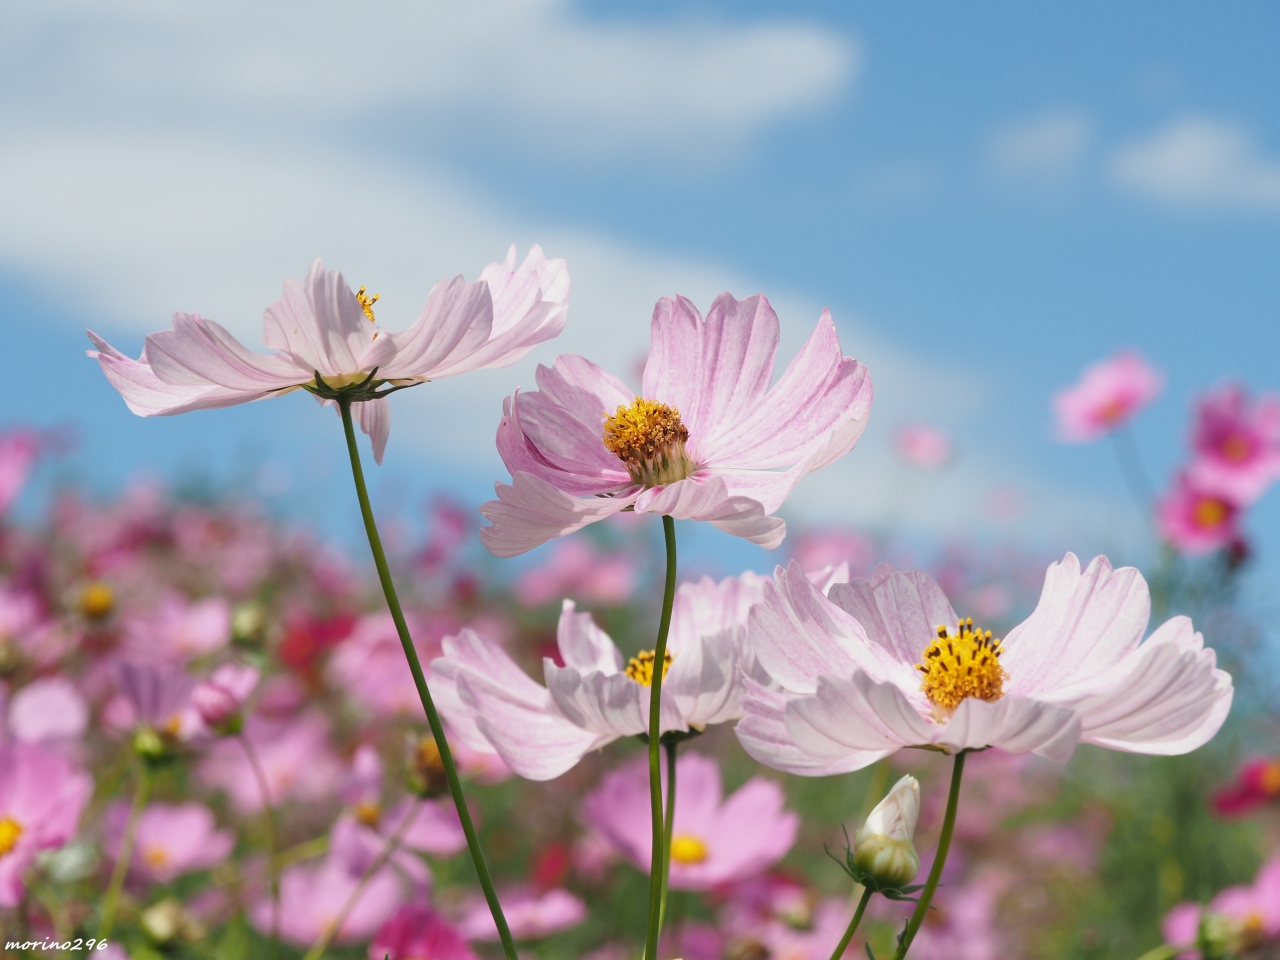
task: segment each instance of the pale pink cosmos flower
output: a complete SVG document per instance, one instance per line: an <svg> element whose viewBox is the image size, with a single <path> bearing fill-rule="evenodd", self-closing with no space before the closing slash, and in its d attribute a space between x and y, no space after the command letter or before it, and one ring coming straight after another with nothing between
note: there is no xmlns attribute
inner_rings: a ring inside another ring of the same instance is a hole
<svg viewBox="0 0 1280 960"><path fill-rule="evenodd" d="M559 334L565 323L570 283L564 260L548 261L536 244L518 268L514 245L503 262L488 265L477 280L467 284L461 276L435 284L417 322L401 333L384 332L374 321L373 298L352 291L340 273L325 269L320 259L314 260L303 282L287 279L283 298L265 311L263 342L276 353L264 356L247 350L223 326L194 314L175 313L171 329L148 335L140 360L130 360L90 330L96 350L89 351L133 412L141 416L171 415L198 409L219 408L304 389L326 398L346 388L357 388L355 415L372 441L376 461L381 462L390 429L390 411L384 395L374 392L383 385L398 387L435 380L483 368L507 366L522 358L532 347Z"/></svg>
<svg viewBox="0 0 1280 960"><path fill-rule="evenodd" d="M89 716L88 705L73 683L64 677L54 676L35 680L15 692L9 701L7 721L8 731L15 740L31 743L66 742L80 737L87 728Z"/></svg>
<svg viewBox="0 0 1280 960"><path fill-rule="evenodd" d="M504 890L500 895L503 911L513 937L518 940L530 940L542 938L577 926L587 919L587 908L583 901L566 890L558 888L542 891L521 887ZM491 912L483 897L474 897L466 905L459 926L460 931L470 940L483 941L498 941L499 935Z"/></svg>
<svg viewBox="0 0 1280 960"><path fill-rule="evenodd" d="M1247 392L1239 385L1229 384L1199 399L1192 428L1191 441L1194 457L1188 471L1198 488L1219 493L1226 499L1247 506L1257 500L1280 475L1280 396L1269 393L1251 402Z"/></svg>
<svg viewBox="0 0 1280 960"><path fill-rule="evenodd" d="M952 458L953 446L950 437L943 431L929 424L906 424L898 429L895 436L895 446L899 457L909 465L929 470L936 469L946 464Z"/></svg>
<svg viewBox="0 0 1280 960"><path fill-rule="evenodd" d="M251 742L262 768L272 806L289 800L314 801L330 796L343 770L328 741L329 723L319 712L306 712L293 719L276 722L256 715L247 721L242 734ZM262 792L241 743L222 739L214 745L198 767L199 778L208 786L222 789L228 794L235 809L244 814L258 813L263 807Z"/></svg>
<svg viewBox="0 0 1280 960"><path fill-rule="evenodd" d="M0 907L15 907L23 898L23 876L40 852L61 847L75 834L80 816L92 793L93 783L89 775L60 755L38 746L20 743L0 744L0 854Z"/></svg>
<svg viewBox="0 0 1280 960"><path fill-rule="evenodd" d="M183 662L217 651L231 640L231 608L225 599L216 596L191 603L178 594L168 594L148 612L130 617L125 627L125 649L136 659L154 661L162 660Z"/></svg>
<svg viewBox="0 0 1280 960"><path fill-rule="evenodd" d="M345 865L331 857L286 868L280 876L279 930L282 940L301 946L308 946L333 926L360 884L360 877L352 875ZM382 869L370 877L334 938L335 943L343 944L368 939L397 910L404 898L403 886L392 870ZM253 900L247 912L252 925L265 935L272 929L273 909L270 897L260 897Z"/></svg>
<svg viewBox="0 0 1280 960"><path fill-rule="evenodd" d="M0 434L0 515L4 514L16 500L24 487L29 474L37 459L40 451L40 439L36 433L27 429L13 429Z"/></svg>
<svg viewBox="0 0 1280 960"><path fill-rule="evenodd" d="M637 578L636 565L632 559L621 553L605 553L584 537L558 542L543 562L520 575L514 585L514 592L520 602L529 606L538 606L562 597L571 596L582 602L616 605L625 602L630 596Z"/></svg>
<svg viewBox="0 0 1280 960"><path fill-rule="evenodd" d="M565 355L537 371L538 391L507 398L497 437L498 450L514 480L497 486L498 499L480 508L492 525L481 529L481 539L496 556L511 557L624 510L707 521L727 532L773 549L784 539L785 523L774 516L798 479L852 451L866 424L873 391L865 366L841 355L834 322L825 310L813 334L776 384L770 388L779 336L778 318L762 294L738 301L726 293L715 300L705 320L685 297L660 299L652 316L652 344L639 397L618 379L582 357Z"/></svg>
<svg viewBox="0 0 1280 960"><path fill-rule="evenodd" d="M156 883L167 883L184 874L208 869L225 860L234 848L235 840L232 832L218 829L213 812L199 803L170 804L154 802L145 808L138 824L130 869L134 876ZM113 859L120 847L129 815L128 804L120 800L108 810L106 821L106 850Z"/></svg>
<svg viewBox="0 0 1280 960"><path fill-rule="evenodd" d="M362 615L351 634L336 649L327 666L327 678L364 709L377 716L421 715L422 706L412 675L405 667L405 656L393 618L386 612ZM410 624L415 646L424 663L439 652L438 637L460 626L454 618L444 616L428 619L411 616Z"/></svg>
<svg viewBox="0 0 1280 960"><path fill-rule="evenodd" d="M814 777L859 769L906 746L929 746L951 753L993 746L1010 753L1035 753L1065 763L1080 741L1122 751L1162 755L1184 754L1206 743L1220 729L1232 702L1233 685L1187 617L1172 617L1142 643L1151 613L1146 581L1135 568L1113 569L1105 557L1097 557L1085 570L1071 553L1048 568L1041 598L1033 613L1001 640L955 613L941 588L923 571L900 572L883 563L870 579L832 586L828 599L795 566L778 570L749 617L749 641L759 664L774 681L771 687L746 679L745 718L737 727L738 739L753 758L778 769Z"/></svg>
<svg viewBox="0 0 1280 960"><path fill-rule="evenodd" d="M495 752L520 776L537 780L553 779L575 765L585 754L620 738L647 732L654 659L652 651L643 652L626 664L618 648L587 614L577 612L573 601L564 601L556 638L563 666L544 658L545 687L532 680L498 644L469 629L443 641L444 656L432 662L433 687L438 705L459 740L476 750ZM741 672L754 670L745 645L745 624L750 606L760 597L764 579L750 573L716 583L708 578L677 588L668 640L669 659L662 687L662 732L697 730L740 717Z"/></svg>
<svg viewBox="0 0 1280 960"><path fill-rule="evenodd" d="M725 799L719 768L713 759L688 751L677 759L677 789L673 819L669 884L672 889L701 890L755 876L770 868L793 847L799 824L798 815L785 810L782 789L771 780L755 777ZM583 818L639 870L649 870L652 837L649 810L648 764L641 759L609 774L583 801Z"/></svg>
<svg viewBox="0 0 1280 960"><path fill-rule="evenodd" d="M1131 418L1163 390L1163 376L1136 352L1121 352L1112 357L1089 366L1076 384L1060 391L1053 397L1059 438L1067 442L1088 442L1128 423Z"/></svg>
<svg viewBox="0 0 1280 960"><path fill-rule="evenodd" d="M1177 475L1170 489L1161 497L1156 506L1157 527L1162 537L1180 552L1190 555L1204 555L1240 540L1239 518L1241 511L1240 505L1215 491L1201 487L1188 472Z"/></svg>
<svg viewBox="0 0 1280 960"><path fill-rule="evenodd" d="M477 960L476 954L459 931L425 905L409 904L400 908L375 934L369 948L368 960Z"/></svg>

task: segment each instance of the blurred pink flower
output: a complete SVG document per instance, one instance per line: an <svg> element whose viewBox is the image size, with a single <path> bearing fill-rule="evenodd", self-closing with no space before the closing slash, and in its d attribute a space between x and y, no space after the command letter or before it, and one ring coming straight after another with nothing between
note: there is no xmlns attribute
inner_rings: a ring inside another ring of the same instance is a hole
<svg viewBox="0 0 1280 960"><path fill-rule="evenodd" d="M353 631L336 649L328 662L327 675L331 683L344 691L356 703L377 716L421 715L422 707L392 616L386 612L365 615L358 620ZM439 651L439 637L458 629L459 623L450 616L443 614L429 619L411 618L411 633L421 661L428 664Z"/></svg>
<svg viewBox="0 0 1280 960"><path fill-rule="evenodd" d="M772 689L747 678L738 738L749 754L766 765L802 775L819 776L859 769L906 746L941 746L948 752L994 746L1010 753L1034 753L1065 763L1080 741L1129 752L1169 755L1187 753L1206 743L1223 724L1232 701L1233 685L1187 617L1171 618L1142 643L1150 613L1150 595L1141 574L1134 568L1113 569L1105 557L1097 557L1085 570L1070 552L1047 570L1041 599L1031 616L1010 631L1003 643L958 617L940 587L923 571L900 572L883 563L870 579L832 586L829 598L818 592L795 563L779 572L750 616L749 641L760 665L777 684Z"/></svg>
<svg viewBox="0 0 1280 960"><path fill-rule="evenodd" d="M1214 808L1222 816L1237 816L1246 814L1266 804L1280 800L1280 758L1258 758L1250 761L1242 766L1234 783L1216 793L1211 801Z"/></svg>
<svg viewBox="0 0 1280 960"><path fill-rule="evenodd" d="M768 869L792 849L800 821L796 814L784 810L784 795L775 782L755 776L725 800L719 768L713 759L688 751L677 759L677 782L669 878L670 888L699 890L752 877ZM651 847L647 764L641 759L609 774L583 801L583 818L639 870L648 871Z"/></svg>
<svg viewBox="0 0 1280 960"><path fill-rule="evenodd" d="M226 599L215 597L191 603L174 593L162 599L152 611L131 617L126 624L125 646L130 655L139 660L172 660L182 662L214 652L227 644L231 637L231 611Z"/></svg>
<svg viewBox="0 0 1280 960"><path fill-rule="evenodd" d="M131 868L133 874L153 882L167 883L184 874L208 869L226 859L234 847L235 839L230 831L218 830L213 812L199 803L170 804L154 803L146 807L138 824ZM129 815L129 806L120 800L108 810L106 821L106 852L113 860L119 849Z"/></svg>
<svg viewBox="0 0 1280 960"><path fill-rule="evenodd" d="M465 283L461 276L435 284L416 324L401 333L387 333L375 324L371 298L352 292L340 272L325 270L320 258L312 262L304 282L286 279L284 297L265 310L263 343L277 352L265 356L248 351L225 328L196 314L175 313L172 329L148 335L140 360L130 360L90 330L95 349L88 351L134 413L146 417L228 406L323 385L333 391L368 381L370 390L385 384L399 386L439 379L482 368L507 366L564 329L570 281L563 260L548 261L535 245L520 268L515 265L516 250L513 245L504 262L489 264L476 282ZM385 399L364 397L355 410L362 429L371 437L376 461L381 462L390 427L390 413Z"/></svg>
<svg viewBox="0 0 1280 960"><path fill-rule="evenodd" d="M1158 530L1165 540L1181 552L1190 555L1206 554L1237 541L1240 536L1238 522L1240 511L1239 505L1217 493L1200 488L1187 472L1176 477L1172 488L1158 501L1156 509Z"/></svg>
<svg viewBox="0 0 1280 960"><path fill-rule="evenodd" d="M1227 948L1233 955L1253 950L1263 943L1273 943L1280 939L1280 856L1274 856L1260 868L1251 885L1234 886L1223 890L1204 908L1199 904L1187 902L1177 905L1166 915L1162 924L1162 933L1167 944L1178 947L1195 945L1203 919L1215 918L1225 922L1225 928L1215 932L1228 940ZM1179 955L1187 960L1200 957L1199 950L1190 949Z"/></svg>
<svg viewBox="0 0 1280 960"><path fill-rule="evenodd" d="M1089 366L1075 386L1060 390L1054 397L1059 439L1068 442L1086 442L1097 438L1126 423L1162 391L1164 378L1140 355L1133 352L1121 352L1108 359Z"/></svg>
<svg viewBox="0 0 1280 960"><path fill-rule="evenodd" d="M970 879L962 885L948 887L944 910L931 913L920 929L911 947L911 956L920 960L1002 960L1010 955L999 925L996 910L999 898L1011 883L1011 878L996 870L988 870Z"/></svg>
<svg viewBox="0 0 1280 960"><path fill-rule="evenodd" d="M19 428L0 433L0 515L4 514L21 493L31 469L37 460L41 446L39 436L33 431Z"/></svg>
<svg viewBox="0 0 1280 960"><path fill-rule="evenodd" d="M328 743L329 723L319 712L306 712L291 720L273 721L254 715L245 725L243 734L253 745L264 773L272 804L279 805L290 800L315 801L332 795L343 770ZM263 802L259 785L241 744L232 740L222 740L214 744L198 768L199 777L208 786L222 789L228 794L235 809L243 814L261 811Z"/></svg>
<svg viewBox="0 0 1280 960"><path fill-rule="evenodd" d="M511 557L625 510L707 521L727 532L773 549L784 539L785 523L774 516L798 479L852 451L865 426L873 397L866 367L841 354L834 323L825 310L812 336L780 379L770 390L779 336L778 318L762 294L738 301L726 293L715 300L705 320L687 298L662 298L653 311L651 348L639 397L612 375L582 357L564 355L537 371L538 391L507 398L498 431L497 448L514 480L497 486L498 499L480 507L492 525L481 529L481 540L496 556Z"/></svg>
<svg viewBox="0 0 1280 960"><path fill-rule="evenodd" d="M317 862L298 864L285 869L280 876L280 935L285 941L301 946L308 946L333 925L359 886L360 876L354 876L337 860L327 857ZM402 885L391 870L384 869L371 876L334 938L335 943L348 943L369 938L399 908L404 896ZM270 897L257 897L250 903L247 913L252 924L262 933L269 932L272 924L272 905Z"/></svg>
<svg viewBox="0 0 1280 960"><path fill-rule="evenodd" d="M472 513L460 504L442 496L437 496L432 501L429 512L430 523L428 537L417 558L418 563L426 572L434 572L446 568L452 561L473 530Z"/></svg>
<svg viewBox="0 0 1280 960"><path fill-rule="evenodd" d="M64 677L54 676L35 680L15 692L9 702L7 724L9 732L16 740L29 743L72 740L81 736L86 729L89 717L88 706L74 684Z"/></svg>
<svg viewBox="0 0 1280 960"><path fill-rule="evenodd" d="M190 705L190 696L195 681L184 673L170 668L126 662L116 665L115 676L116 686L122 698L116 701L120 708L112 712L118 729L127 730L139 725L144 725L176 739L185 740L199 728L199 721Z"/></svg>
<svg viewBox="0 0 1280 960"><path fill-rule="evenodd" d="M461 933L426 906L407 905L400 908L375 934L369 948L368 960L473 960L477 960L476 955Z"/></svg>
<svg viewBox="0 0 1280 960"><path fill-rule="evenodd" d="M909 465L926 469L936 469L944 465L951 459L953 452L953 445L949 436L941 430L926 424L907 424L899 428L895 435L895 447L900 458Z"/></svg>
<svg viewBox="0 0 1280 960"><path fill-rule="evenodd" d="M621 737L639 735L647 730L653 663L641 653L625 666L618 648L587 614L577 613L573 601L565 600L558 626L557 643L562 665L544 657L545 687L530 679L499 645L469 629L443 642L444 656L432 662L434 695L457 738L477 750L495 750L516 774L534 780L554 779L575 765L584 755ZM763 579L749 572L717 583L709 579L683 584L676 591L668 643L669 660L662 690L662 729L685 731L735 719L740 715L741 672L755 669L745 651L745 622L752 603L760 596Z"/></svg>
<svg viewBox="0 0 1280 960"><path fill-rule="evenodd" d="M582 900L565 890L557 888L541 892L528 888L514 888L501 891L500 900L513 937L518 940L534 940L580 925L587 917L587 909ZM459 928L468 939L480 941L497 941L499 937L492 915L483 897L473 897L465 907Z"/></svg>
<svg viewBox="0 0 1280 960"><path fill-rule="evenodd" d="M1251 403L1246 391L1238 385L1227 385L1199 399L1191 435L1192 448L1195 456L1187 471L1200 489L1217 492L1223 499L1247 506L1257 500L1280 475L1280 396L1266 395Z"/></svg>
<svg viewBox="0 0 1280 960"><path fill-rule="evenodd" d="M846 582L849 575L862 576L872 568L876 548L871 540L857 531L847 530L806 530L792 540L791 555L811 580L817 580L828 572L843 568Z"/></svg>
<svg viewBox="0 0 1280 960"><path fill-rule="evenodd" d="M61 847L74 835L81 814L92 793L93 783L89 775L58 754L37 746L18 743L0 744L0 854L0 907L15 907L23 898L23 876L40 852Z"/></svg>
<svg viewBox="0 0 1280 960"><path fill-rule="evenodd" d="M229 728L237 727L242 719L241 711L260 681L260 671L248 664L227 663L217 668L210 677L196 686L191 695L192 706L204 724L215 731L234 731Z"/></svg>
<svg viewBox="0 0 1280 960"><path fill-rule="evenodd" d="M618 553L606 554L585 538L576 538L557 543L543 562L522 574L514 583L514 592L521 603L531 606L538 606L553 600L571 597L581 602L617 605L625 602L633 590L637 575L634 562L628 557Z"/></svg>

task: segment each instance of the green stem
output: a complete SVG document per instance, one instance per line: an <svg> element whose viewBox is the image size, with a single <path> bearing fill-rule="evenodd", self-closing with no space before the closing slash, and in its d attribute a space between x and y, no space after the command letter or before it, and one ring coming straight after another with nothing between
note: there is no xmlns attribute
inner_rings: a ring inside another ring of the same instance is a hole
<svg viewBox="0 0 1280 960"><path fill-rule="evenodd" d="M320 856L327 852L328 846L328 836L324 836L292 846L281 852L277 857L279 868L282 870L296 863Z"/></svg>
<svg viewBox="0 0 1280 960"><path fill-rule="evenodd" d="M893 960L903 960L928 910L941 877L953 835L966 752L962 751L955 756L946 810L933 864L915 909L902 935Z"/></svg>
<svg viewBox="0 0 1280 960"><path fill-rule="evenodd" d="M666 648L675 594L677 562L674 520L669 516L662 516L666 552L666 572L662 610L654 655L650 700L648 745L652 823L652 839L649 916L644 957L648 960L656 960L658 942L662 924L663 879L666 872L666 849L659 753L661 734L661 690L665 666Z"/></svg>
<svg viewBox="0 0 1280 960"><path fill-rule="evenodd" d="M144 760L139 767L139 778L135 791L129 816L105 897L102 916L97 933L97 940L106 940L112 931L124 881L132 859L137 830L151 789L151 774L147 764Z"/></svg>
<svg viewBox="0 0 1280 960"><path fill-rule="evenodd" d="M665 923L668 894L670 861L673 829L674 806L676 793L676 761L678 742L673 741L664 745L667 757L667 792L664 822L664 848L662 874L660 925Z"/></svg>
<svg viewBox="0 0 1280 960"><path fill-rule="evenodd" d="M840 960L847 948L861 920L873 892L870 888L865 888L849 925L842 938L832 954L830 960Z"/></svg>
<svg viewBox="0 0 1280 960"><path fill-rule="evenodd" d="M349 399L339 397L337 401L341 413L359 505L380 582L430 728L439 752L454 803L466 838L469 851L508 960L517 960L516 948L493 884L465 798L455 764L437 711L427 686L424 674L396 593L369 499L359 455Z"/></svg>
<svg viewBox="0 0 1280 960"><path fill-rule="evenodd" d="M245 734L241 731L237 736L253 772L263 802L264 826L268 850L268 871L272 905L270 942L272 958L279 956L280 890L279 885L280 865L278 851L278 840L269 786L255 749Z"/></svg>
<svg viewBox="0 0 1280 960"><path fill-rule="evenodd" d="M1162 945L1151 950L1141 956L1138 960L1170 960L1185 949L1188 948L1166 945Z"/></svg>

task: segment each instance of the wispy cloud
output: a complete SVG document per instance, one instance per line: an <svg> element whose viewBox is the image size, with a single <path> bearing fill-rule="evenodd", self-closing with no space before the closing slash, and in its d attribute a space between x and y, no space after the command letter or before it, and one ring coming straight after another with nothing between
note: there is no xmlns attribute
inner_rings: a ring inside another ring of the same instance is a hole
<svg viewBox="0 0 1280 960"><path fill-rule="evenodd" d="M1148 136L1120 147L1112 156L1108 170L1115 185L1162 204L1181 209L1217 209L1280 213L1280 158L1265 155L1250 131L1241 125L1207 117L1183 117Z"/></svg>
<svg viewBox="0 0 1280 960"><path fill-rule="evenodd" d="M1002 178L1024 181L1061 181L1076 172L1086 158L1094 139L1095 125L1091 116L1082 110L1057 109L1005 125L996 131L988 144L988 160L993 171Z"/></svg>

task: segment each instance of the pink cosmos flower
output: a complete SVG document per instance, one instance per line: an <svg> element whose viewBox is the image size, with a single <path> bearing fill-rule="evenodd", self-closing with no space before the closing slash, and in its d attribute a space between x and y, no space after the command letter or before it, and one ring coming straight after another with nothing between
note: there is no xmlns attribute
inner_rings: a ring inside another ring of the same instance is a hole
<svg viewBox="0 0 1280 960"><path fill-rule="evenodd" d="M570 281L563 260L548 261L536 245L518 268L514 245L503 262L488 265L475 282L465 283L461 276L435 284L417 322L401 333L384 332L374 321L373 303L379 298L352 292L341 274L314 260L303 283L287 279L283 298L266 309L263 342L276 353L266 356L250 352L223 327L196 314L175 313L171 330L149 334L140 359L130 360L90 330L96 350L88 351L136 415L156 416L229 406L306 388L324 399L346 388L358 388L356 411L362 430L371 437L376 461L381 462L390 428L390 410L379 387L412 385L484 368L510 366L537 344L558 335L565 325Z"/></svg>
<svg viewBox="0 0 1280 960"><path fill-rule="evenodd" d="M316 800L329 796L343 769L328 744L329 723L319 712L306 712L294 719L283 721L273 721L254 715L245 725L243 733L253 745L265 776L272 805L278 805L289 800ZM205 784L226 791L235 809L244 814L258 813L263 807L262 793L242 745L229 739L214 744L198 768L199 777Z"/></svg>
<svg viewBox="0 0 1280 960"><path fill-rule="evenodd" d="M1213 798L1212 805L1219 814L1229 817L1244 815L1266 804L1280 800L1280 758L1259 758L1250 761L1242 767L1235 782L1217 793Z"/></svg>
<svg viewBox="0 0 1280 960"><path fill-rule="evenodd" d="M770 868L793 847L799 824L799 816L783 809L785 800L781 788L772 781L756 776L727 798L723 798L720 772L715 760L688 751L677 759L677 784L669 879L670 888L699 890L752 877ZM609 774L583 802L583 818L639 870L648 871L651 849L647 763L641 759Z"/></svg>
<svg viewBox="0 0 1280 960"><path fill-rule="evenodd" d="M398 910L376 933L369 948L369 960L453 960L477 960L476 955L461 933L426 906L406 905Z"/></svg>
<svg viewBox="0 0 1280 960"><path fill-rule="evenodd" d="M957 888L950 890L945 913L924 924L912 944L911 955L926 960L998 960L1010 956L1006 935L1002 932L997 913L998 900L1010 884L1011 878L1000 871L990 870L979 874Z"/></svg>
<svg viewBox="0 0 1280 960"><path fill-rule="evenodd" d="M68 741L80 737L87 727L89 716L88 706L76 687L64 677L56 676L35 680L18 690L10 700L7 719L8 731L15 740L30 743Z"/></svg>
<svg viewBox="0 0 1280 960"><path fill-rule="evenodd" d="M1172 487L1159 501L1156 508L1158 530L1163 538L1181 552L1190 555L1203 555L1240 540L1239 522L1240 506L1219 493L1203 488L1186 472L1176 478Z"/></svg>
<svg viewBox="0 0 1280 960"><path fill-rule="evenodd" d="M16 907L23 897L23 876L41 851L59 848L74 835L81 814L92 792L92 779L62 756L38 746L18 743L0 744L0 854L0 907Z"/></svg>
<svg viewBox="0 0 1280 960"><path fill-rule="evenodd" d="M330 857L319 861L294 865L284 870L280 878L280 897L279 926L281 939L301 946L308 946L335 923L360 884L360 877L352 875L342 863ZM392 871L385 869L372 875L334 938L335 943L350 943L368 938L392 915L402 902L404 894L401 884ZM259 897L251 903L247 912L251 922L261 932L268 933L272 926L272 905L270 897Z"/></svg>
<svg viewBox="0 0 1280 960"><path fill-rule="evenodd" d="M873 391L866 367L842 355L829 311L778 382L770 389L779 335L778 318L762 294L738 302L726 293L715 300L705 320L687 298L661 299L652 316L652 344L639 397L613 376L581 356L559 356L551 368L537 368L538 391L507 398L497 437L498 450L514 480L497 486L498 499L480 508L492 525L481 529L482 542L497 556L511 557L624 510L708 521L727 532L773 549L784 539L785 523L773 516L799 478L851 451L866 425Z"/></svg>
<svg viewBox="0 0 1280 960"><path fill-rule="evenodd" d="M1176 906L1167 914L1162 924L1162 932L1166 943L1175 946L1193 946L1197 940L1202 920L1217 921L1217 935L1228 941L1228 948L1232 953L1250 951L1265 943L1273 943L1280 939L1280 856L1273 856L1258 872L1252 885L1234 886L1221 891L1210 903L1206 909L1195 903L1183 903ZM1189 959L1200 957L1199 950L1188 950L1178 956Z"/></svg>
<svg viewBox="0 0 1280 960"><path fill-rule="evenodd" d="M500 895L504 913L513 937L518 940L530 940L545 937L579 925L587 919L587 909L582 900L565 890L558 888L540 892L529 888L515 888L503 891ZM475 897L467 904L459 928L468 939L480 941L498 941L499 935L486 901L481 897Z"/></svg>
<svg viewBox="0 0 1280 960"><path fill-rule="evenodd" d="M113 711L120 729L125 730L144 724L155 731L176 739L184 740L199 729L199 722L190 706L190 696L194 683L193 679L179 671L150 665L125 662L118 664L115 673L116 686L123 699L116 702L124 709Z"/></svg>
<svg viewBox="0 0 1280 960"><path fill-rule="evenodd" d="M235 840L231 832L218 830L213 812L199 803L170 804L154 803L146 807L138 823L133 858L130 868L134 875L155 883L167 883L184 874L207 869L225 860L234 848ZM113 858L119 849L129 815L128 804L122 801L114 804L107 814L107 851Z"/></svg>
<svg viewBox="0 0 1280 960"><path fill-rule="evenodd" d="M405 668L405 657L394 622L389 613L376 613L361 617L351 635L339 645L328 663L327 675L332 683L343 690L360 706L377 716L421 715L422 706L411 673ZM458 628L458 622L449 616L428 620L412 617L411 624L415 645L422 660L428 661L439 652L437 637Z"/></svg>
<svg viewBox="0 0 1280 960"><path fill-rule="evenodd" d="M1217 492L1230 501L1243 505L1255 502L1280 475L1280 396L1266 395L1251 403L1246 391L1238 385L1227 385L1198 400L1191 441L1195 457L1188 471L1199 488Z"/></svg>
<svg viewBox="0 0 1280 960"><path fill-rule="evenodd" d="M191 603L177 594L169 594L148 614L132 617L126 627L126 647L133 657L143 660L187 661L213 652L225 646L231 640L231 611L226 599L215 597Z"/></svg>
<svg viewBox="0 0 1280 960"><path fill-rule="evenodd" d="M215 731L225 731L242 720L241 711L260 681L260 673L255 667L245 664L227 663L218 668L209 678L196 686L191 695L192 706L204 724Z"/></svg>
<svg viewBox="0 0 1280 960"><path fill-rule="evenodd" d="M14 429L0 434L0 515L4 514L17 498L25 485L28 476L38 457L40 450L40 440L35 432L25 429Z"/></svg>
<svg viewBox="0 0 1280 960"><path fill-rule="evenodd" d="M906 746L933 746L949 752L995 746L1011 753L1034 753L1065 763L1079 741L1129 752L1168 755L1187 753L1206 743L1221 727L1232 701L1232 683L1187 617L1171 618L1142 643L1151 610L1146 582L1135 568L1115 569L1101 556L1083 570L1073 553L1049 567L1038 607L1002 641L957 615L939 586L923 571L900 572L883 563L870 579L832 586L828 599L807 580L797 565L778 570L749 617L749 641L759 663L777 685L771 688L748 679L738 736L747 752L769 767L814 776L859 769Z"/></svg>
<svg viewBox="0 0 1280 960"><path fill-rule="evenodd" d="M863 575L872 569L875 546L869 538L853 530L826 529L822 530L806 530L792 540L791 547L791 557L797 561L808 576L817 583L823 580L827 571L844 573L843 577L833 577L832 582L847 581L851 574Z"/></svg>
<svg viewBox="0 0 1280 960"><path fill-rule="evenodd" d="M1078 383L1057 393L1054 398L1059 438L1067 442L1087 442L1125 424L1162 391L1164 377L1140 355L1133 352L1121 352L1112 357L1088 366Z"/></svg>
<svg viewBox="0 0 1280 960"><path fill-rule="evenodd" d="M585 614L577 613L573 601L564 601L556 638L563 666L544 658L545 688L526 675L499 645L468 629L443 641L444 656L432 662L434 696L457 737L475 750L495 752L520 776L537 780L553 779L575 765L585 754L621 737L638 735L648 730L649 699L654 667L653 652L642 652L626 663L611 639ZM742 670L753 670L745 645L745 624L749 607L760 595L763 579L749 573L717 583L709 579L680 585L674 601L662 695L662 731L699 729L739 717Z"/></svg>
<svg viewBox="0 0 1280 960"><path fill-rule="evenodd" d="M952 457L953 447L950 437L940 429L924 424L909 424L900 427L895 436L895 444L898 455L907 464L929 470L936 469L944 465Z"/></svg>
<svg viewBox="0 0 1280 960"><path fill-rule="evenodd" d="M569 595L583 602L616 605L627 601L634 587L637 575L635 563L628 557L620 553L608 554L598 549L587 539L577 538L557 543L544 562L522 574L515 582L514 591L518 600L527 606L537 606Z"/></svg>

